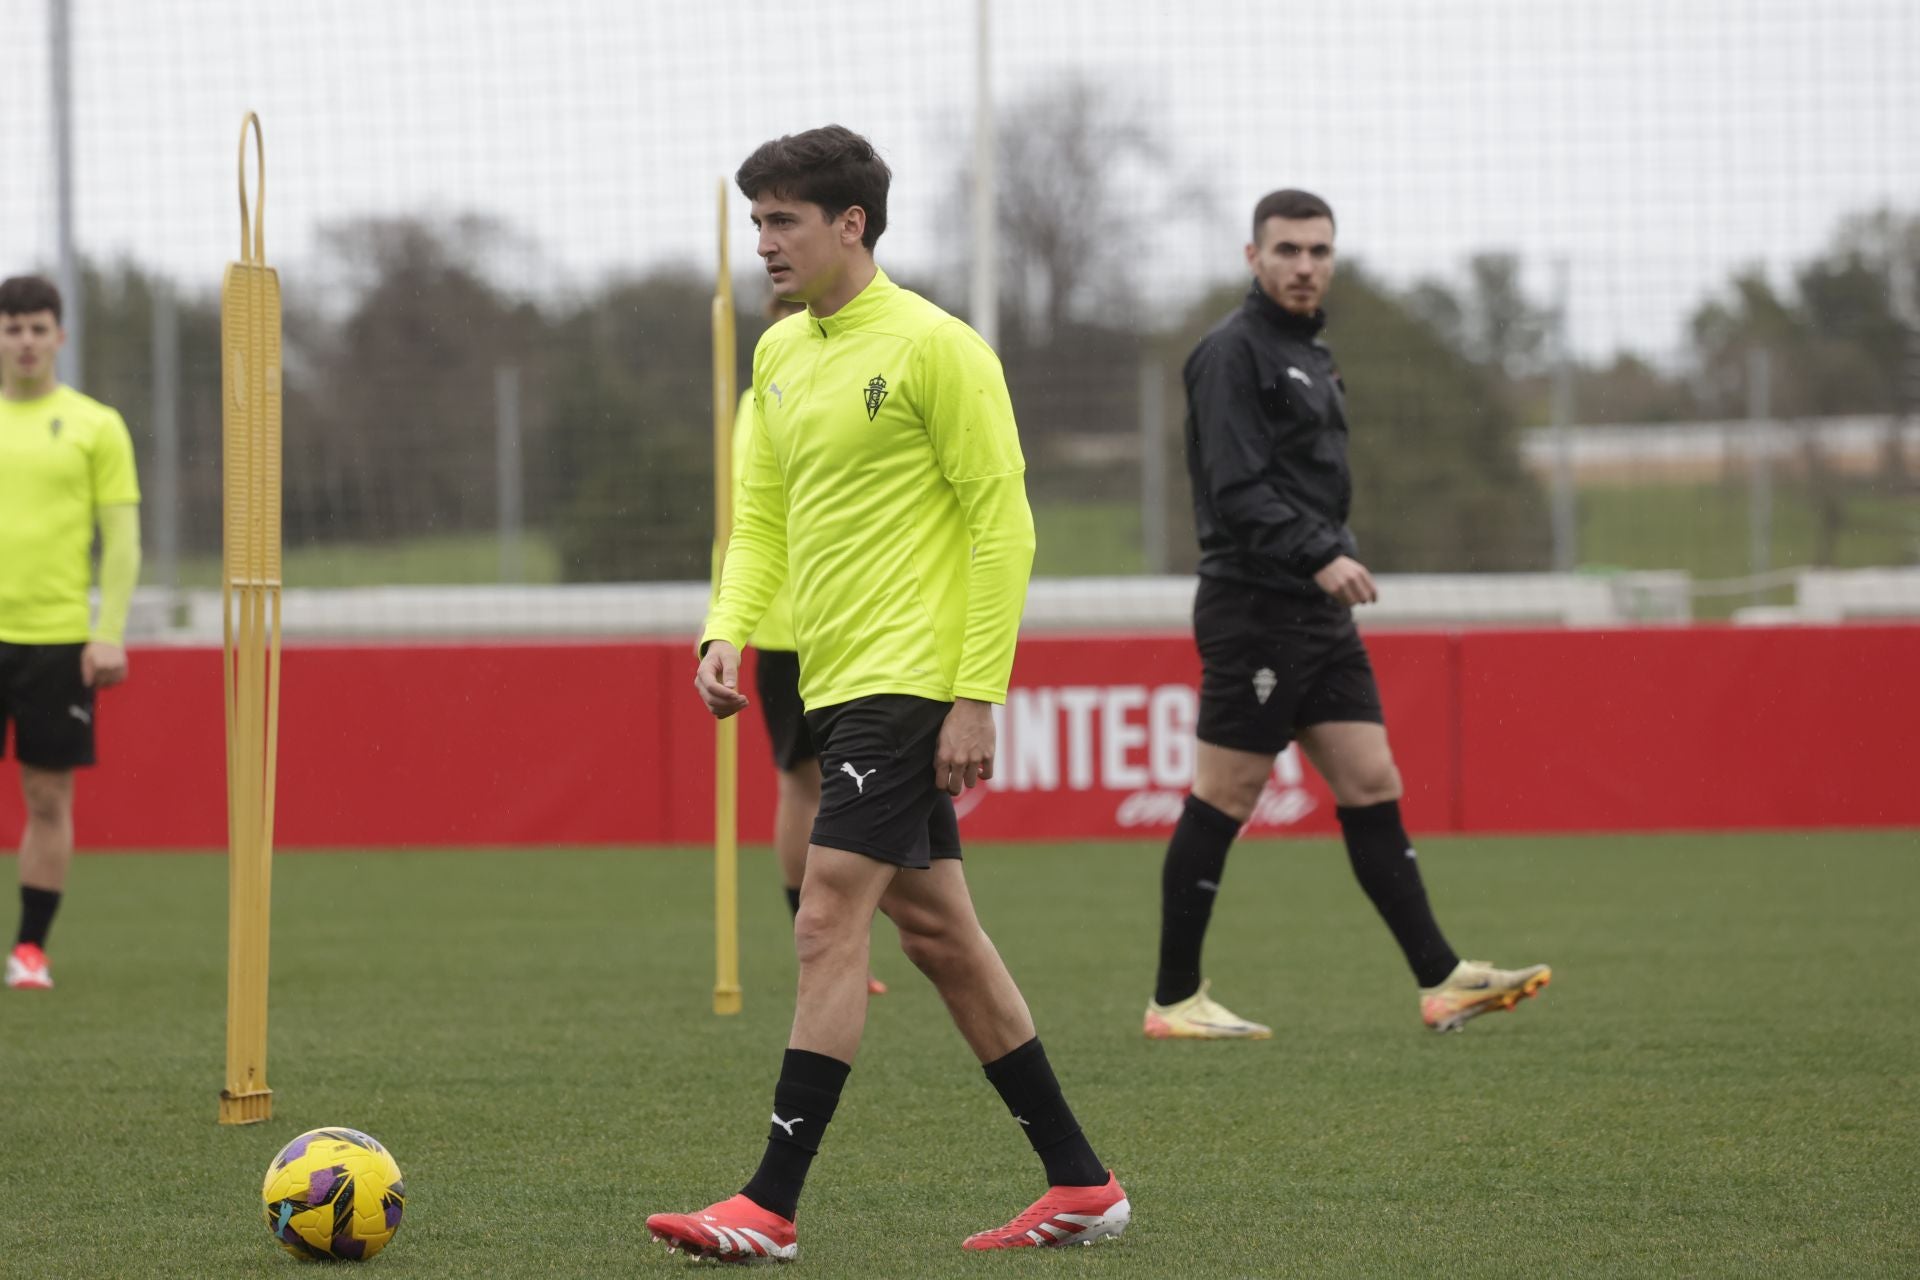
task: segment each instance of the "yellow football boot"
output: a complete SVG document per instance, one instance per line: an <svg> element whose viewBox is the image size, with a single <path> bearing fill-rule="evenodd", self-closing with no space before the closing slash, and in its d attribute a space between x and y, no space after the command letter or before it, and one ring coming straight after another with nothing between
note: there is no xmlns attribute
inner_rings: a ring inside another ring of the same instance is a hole
<svg viewBox="0 0 1920 1280"><path fill-rule="evenodd" d="M1211 999L1208 993L1209 984L1203 981L1198 992L1184 1000L1165 1006L1150 1001L1146 1011L1143 1030L1146 1037L1153 1039L1267 1039L1272 1035L1269 1027L1243 1018Z"/></svg>
<svg viewBox="0 0 1920 1280"><path fill-rule="evenodd" d="M1533 997L1551 981L1552 973L1549 966L1542 964L1514 970L1501 969L1483 961L1461 961L1441 984L1421 990L1420 1006L1422 1019L1428 1027L1441 1032L1461 1029L1467 1021L1483 1013L1498 1010L1512 1010L1521 999Z"/></svg>

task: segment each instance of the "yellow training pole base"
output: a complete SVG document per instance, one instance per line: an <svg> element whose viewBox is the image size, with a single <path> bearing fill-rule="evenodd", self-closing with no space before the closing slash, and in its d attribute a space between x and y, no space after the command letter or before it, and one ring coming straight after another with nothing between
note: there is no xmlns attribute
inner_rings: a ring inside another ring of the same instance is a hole
<svg viewBox="0 0 1920 1280"><path fill-rule="evenodd" d="M263 1122L272 1118L272 1092L269 1088L237 1095L223 1088L220 1097L219 1123L226 1125L241 1125Z"/></svg>
<svg viewBox="0 0 1920 1280"><path fill-rule="evenodd" d="M729 1015L741 1012L742 1006L742 994L739 986L715 988L713 1004L714 1012L719 1015Z"/></svg>

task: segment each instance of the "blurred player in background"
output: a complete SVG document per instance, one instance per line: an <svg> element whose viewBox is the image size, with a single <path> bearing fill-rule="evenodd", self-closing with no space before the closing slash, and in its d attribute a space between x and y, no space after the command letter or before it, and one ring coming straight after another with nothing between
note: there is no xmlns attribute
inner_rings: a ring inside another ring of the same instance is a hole
<svg viewBox="0 0 1920 1280"><path fill-rule="evenodd" d="M763 334L755 352L753 386L758 414L745 488L696 676L696 689L715 716L733 715L749 701L738 691L739 649L790 572L807 720L822 759L823 801L812 834L795 931L800 970L795 1014L762 1162L741 1193L696 1213L649 1217L653 1236L706 1257L794 1257L794 1214L805 1177L846 1083L865 1026L869 934L876 909L891 917L906 953L927 976L1045 1167L1049 1190L1007 1225L966 1238L969 1250L1048 1246L1118 1236L1131 1215L1124 1191L1096 1156L1062 1095L1021 993L976 917L962 869L953 796L991 776L996 746L991 704L1004 701L1035 543L1019 442L1003 373L991 349L966 325L892 282L875 265L871 249L885 227L889 169L863 138L835 125L764 143L735 175L760 230L758 248L776 293L808 306Z"/></svg>
<svg viewBox="0 0 1920 1280"><path fill-rule="evenodd" d="M34 276L0 281L0 747L10 722L27 816L19 854L20 925L4 976L11 988L51 988L46 952L47 938L62 895L73 850L74 770L95 763L95 694L127 678L124 630L140 562L137 481L131 439L119 413L58 382L54 360L65 339L60 295L52 283ZM97 524L100 537L100 616L90 625L91 553Z"/></svg>
<svg viewBox="0 0 1920 1280"><path fill-rule="evenodd" d="M1170 842L1163 868L1160 967L1143 1026L1148 1038L1260 1039L1271 1031L1213 1001L1201 976L1201 950L1230 846L1257 804L1278 754L1295 738L1331 789L1353 872L1404 953L1420 991L1420 1016L1441 1032L1534 994L1552 977L1545 964L1511 971L1459 958L1437 928L1399 808L1403 785L1388 743L1379 691L1351 609L1379 598L1347 523L1351 497L1344 387L1330 350L1317 338L1326 321L1321 305L1335 270L1335 217L1326 202L1306 191L1284 190L1265 195L1255 208L1246 259L1255 277L1243 304L1209 331L1186 362L1187 456L1201 555L1193 624L1203 666L1194 786Z"/></svg>
<svg viewBox="0 0 1920 1280"><path fill-rule="evenodd" d="M799 671L788 590L783 586L776 594L748 641L758 653L754 680L777 774L774 844L790 911L797 917L808 843L821 796L821 773L817 752L806 724L799 688ZM751 386L742 393L736 413L732 443L736 511L741 503L756 411ZM766 314L773 322L803 310L803 305L770 296ZM868 994L886 994L886 985L870 973L867 978Z"/></svg>

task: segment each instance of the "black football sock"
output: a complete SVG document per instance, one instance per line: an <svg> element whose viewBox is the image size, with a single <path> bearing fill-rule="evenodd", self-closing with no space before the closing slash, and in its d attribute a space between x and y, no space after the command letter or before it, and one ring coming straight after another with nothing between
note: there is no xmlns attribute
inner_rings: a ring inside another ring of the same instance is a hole
<svg viewBox="0 0 1920 1280"><path fill-rule="evenodd" d="M760 1166L741 1192L768 1211L790 1220L794 1218L800 1193L824 1130L833 1115L851 1068L848 1064L822 1054L789 1048L785 1052L776 1090L768 1143Z"/></svg>
<svg viewBox="0 0 1920 1280"><path fill-rule="evenodd" d="M1198 797L1189 794L1168 846L1162 873L1162 926L1154 1002L1166 1006L1190 997L1199 990L1203 944L1229 850L1240 829L1240 822Z"/></svg>
<svg viewBox="0 0 1920 1280"><path fill-rule="evenodd" d="M1397 800L1361 807L1339 807L1337 811L1354 874L1400 946L1420 987L1431 987L1445 980L1459 962L1433 918L1414 850L1403 826Z"/></svg>
<svg viewBox="0 0 1920 1280"><path fill-rule="evenodd" d="M31 887L23 884L19 888L21 903L21 917L16 943L31 943L44 949L50 928L62 896L60 891Z"/></svg>
<svg viewBox="0 0 1920 1280"><path fill-rule="evenodd" d="M801 889L797 887L786 887L784 891L792 914L797 916Z"/></svg>
<svg viewBox="0 0 1920 1280"><path fill-rule="evenodd" d="M1044 1164L1050 1186L1102 1186L1110 1177L1084 1136L1063 1095L1037 1036L997 1060L984 1065L984 1070Z"/></svg>

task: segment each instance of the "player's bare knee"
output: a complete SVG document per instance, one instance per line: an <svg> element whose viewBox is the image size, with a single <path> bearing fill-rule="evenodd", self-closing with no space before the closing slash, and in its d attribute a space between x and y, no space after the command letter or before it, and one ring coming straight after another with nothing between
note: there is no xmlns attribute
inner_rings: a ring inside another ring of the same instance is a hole
<svg viewBox="0 0 1920 1280"><path fill-rule="evenodd" d="M948 939L939 934L919 932L902 929L899 936L902 952L924 974L935 979L950 966L954 951Z"/></svg>
<svg viewBox="0 0 1920 1280"><path fill-rule="evenodd" d="M903 951L916 967L938 987L945 988L950 980L964 980L969 974L977 974L979 965L978 949L985 936L976 926L943 927L918 932L902 930L900 940Z"/></svg>
<svg viewBox="0 0 1920 1280"><path fill-rule="evenodd" d="M1191 794L1215 809L1243 823L1252 815L1265 783L1265 775L1257 780L1239 778L1196 780Z"/></svg>
<svg viewBox="0 0 1920 1280"><path fill-rule="evenodd" d="M1225 749L1202 743L1197 759L1192 795L1228 816L1244 822L1254 811L1272 769L1272 757L1253 752Z"/></svg>
<svg viewBox="0 0 1920 1280"><path fill-rule="evenodd" d="M29 821L41 824L58 824L66 821L71 809L72 794L70 775L33 770L22 772L21 787L24 806Z"/></svg>
<svg viewBox="0 0 1920 1280"><path fill-rule="evenodd" d="M881 907L896 927L902 952L923 972L929 972L928 964L938 965L946 948L947 931L937 914L910 902L885 900Z"/></svg>
<svg viewBox="0 0 1920 1280"><path fill-rule="evenodd" d="M794 946L799 963L804 966L826 961L849 948L855 935L831 908L812 904L804 895L794 919Z"/></svg>
<svg viewBox="0 0 1920 1280"><path fill-rule="evenodd" d="M1340 780L1341 784L1337 789L1336 798L1341 805L1348 807L1362 807L1399 800L1403 794L1402 775L1389 757L1383 762L1371 762L1348 773Z"/></svg>

